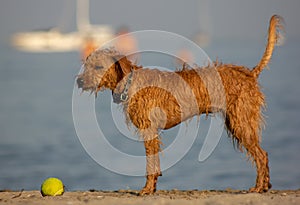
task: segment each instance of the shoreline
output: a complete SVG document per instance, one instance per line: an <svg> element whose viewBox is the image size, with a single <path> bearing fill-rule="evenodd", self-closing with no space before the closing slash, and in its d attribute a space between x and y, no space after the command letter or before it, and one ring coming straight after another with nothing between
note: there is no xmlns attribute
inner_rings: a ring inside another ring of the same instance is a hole
<svg viewBox="0 0 300 205"><path fill-rule="evenodd" d="M98 190L78 191L68 191L61 196L49 197L42 197L39 190L31 191L20 191L0 190L0 204L14 204L18 205L25 204L38 204L42 205L63 204L71 204L78 205L83 204L87 205L102 204L150 204L155 204L159 205L168 204L201 204L205 205L212 204L222 204L226 205L235 204L272 204L276 205L287 204L300 204L300 189L295 190L270 190L269 192L260 194L241 190L158 190L154 195L144 196L137 196L138 190L99 191Z"/></svg>

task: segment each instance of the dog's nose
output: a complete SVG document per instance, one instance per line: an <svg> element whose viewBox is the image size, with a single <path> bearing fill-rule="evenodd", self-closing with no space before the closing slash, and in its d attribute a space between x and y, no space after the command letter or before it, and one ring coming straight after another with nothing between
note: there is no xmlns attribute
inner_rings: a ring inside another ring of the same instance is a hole
<svg viewBox="0 0 300 205"><path fill-rule="evenodd" d="M83 79L78 77L77 80L78 89L79 88L83 88L84 82L84 80Z"/></svg>

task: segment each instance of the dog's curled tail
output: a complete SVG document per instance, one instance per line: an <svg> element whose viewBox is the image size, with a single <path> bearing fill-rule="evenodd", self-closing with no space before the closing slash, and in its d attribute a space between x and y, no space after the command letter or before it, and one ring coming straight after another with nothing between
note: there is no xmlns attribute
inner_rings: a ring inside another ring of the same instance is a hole
<svg viewBox="0 0 300 205"><path fill-rule="evenodd" d="M264 53L262 58L258 64L252 71L252 73L254 77L258 77L262 70L266 67L270 60L272 55L273 50L275 45L282 45L284 42L284 20L281 16L277 15L273 15L270 20L269 30L268 37L268 42Z"/></svg>

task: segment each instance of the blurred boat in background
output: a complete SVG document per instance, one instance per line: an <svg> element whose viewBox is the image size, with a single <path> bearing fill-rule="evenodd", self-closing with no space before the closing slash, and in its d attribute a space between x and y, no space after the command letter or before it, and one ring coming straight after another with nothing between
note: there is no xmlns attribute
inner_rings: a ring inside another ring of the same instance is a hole
<svg viewBox="0 0 300 205"><path fill-rule="evenodd" d="M62 33L59 28L53 28L51 29L17 33L12 36L12 45L19 50L29 52L65 52L72 51L81 50L85 43L86 39L93 39L94 44L100 46L105 42L113 38L114 34L113 29L108 25L91 25L89 17L89 0L77 0L77 10L76 15L77 27L77 31L72 32L68 33Z"/></svg>

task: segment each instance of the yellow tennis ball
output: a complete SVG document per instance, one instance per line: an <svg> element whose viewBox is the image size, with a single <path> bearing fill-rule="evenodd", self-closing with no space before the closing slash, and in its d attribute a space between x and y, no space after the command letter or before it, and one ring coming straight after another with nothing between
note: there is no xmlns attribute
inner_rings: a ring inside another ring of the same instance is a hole
<svg viewBox="0 0 300 205"><path fill-rule="evenodd" d="M41 194L44 196L55 196L62 195L64 192L64 186L61 180L57 178L48 178L42 183L41 188Z"/></svg>

